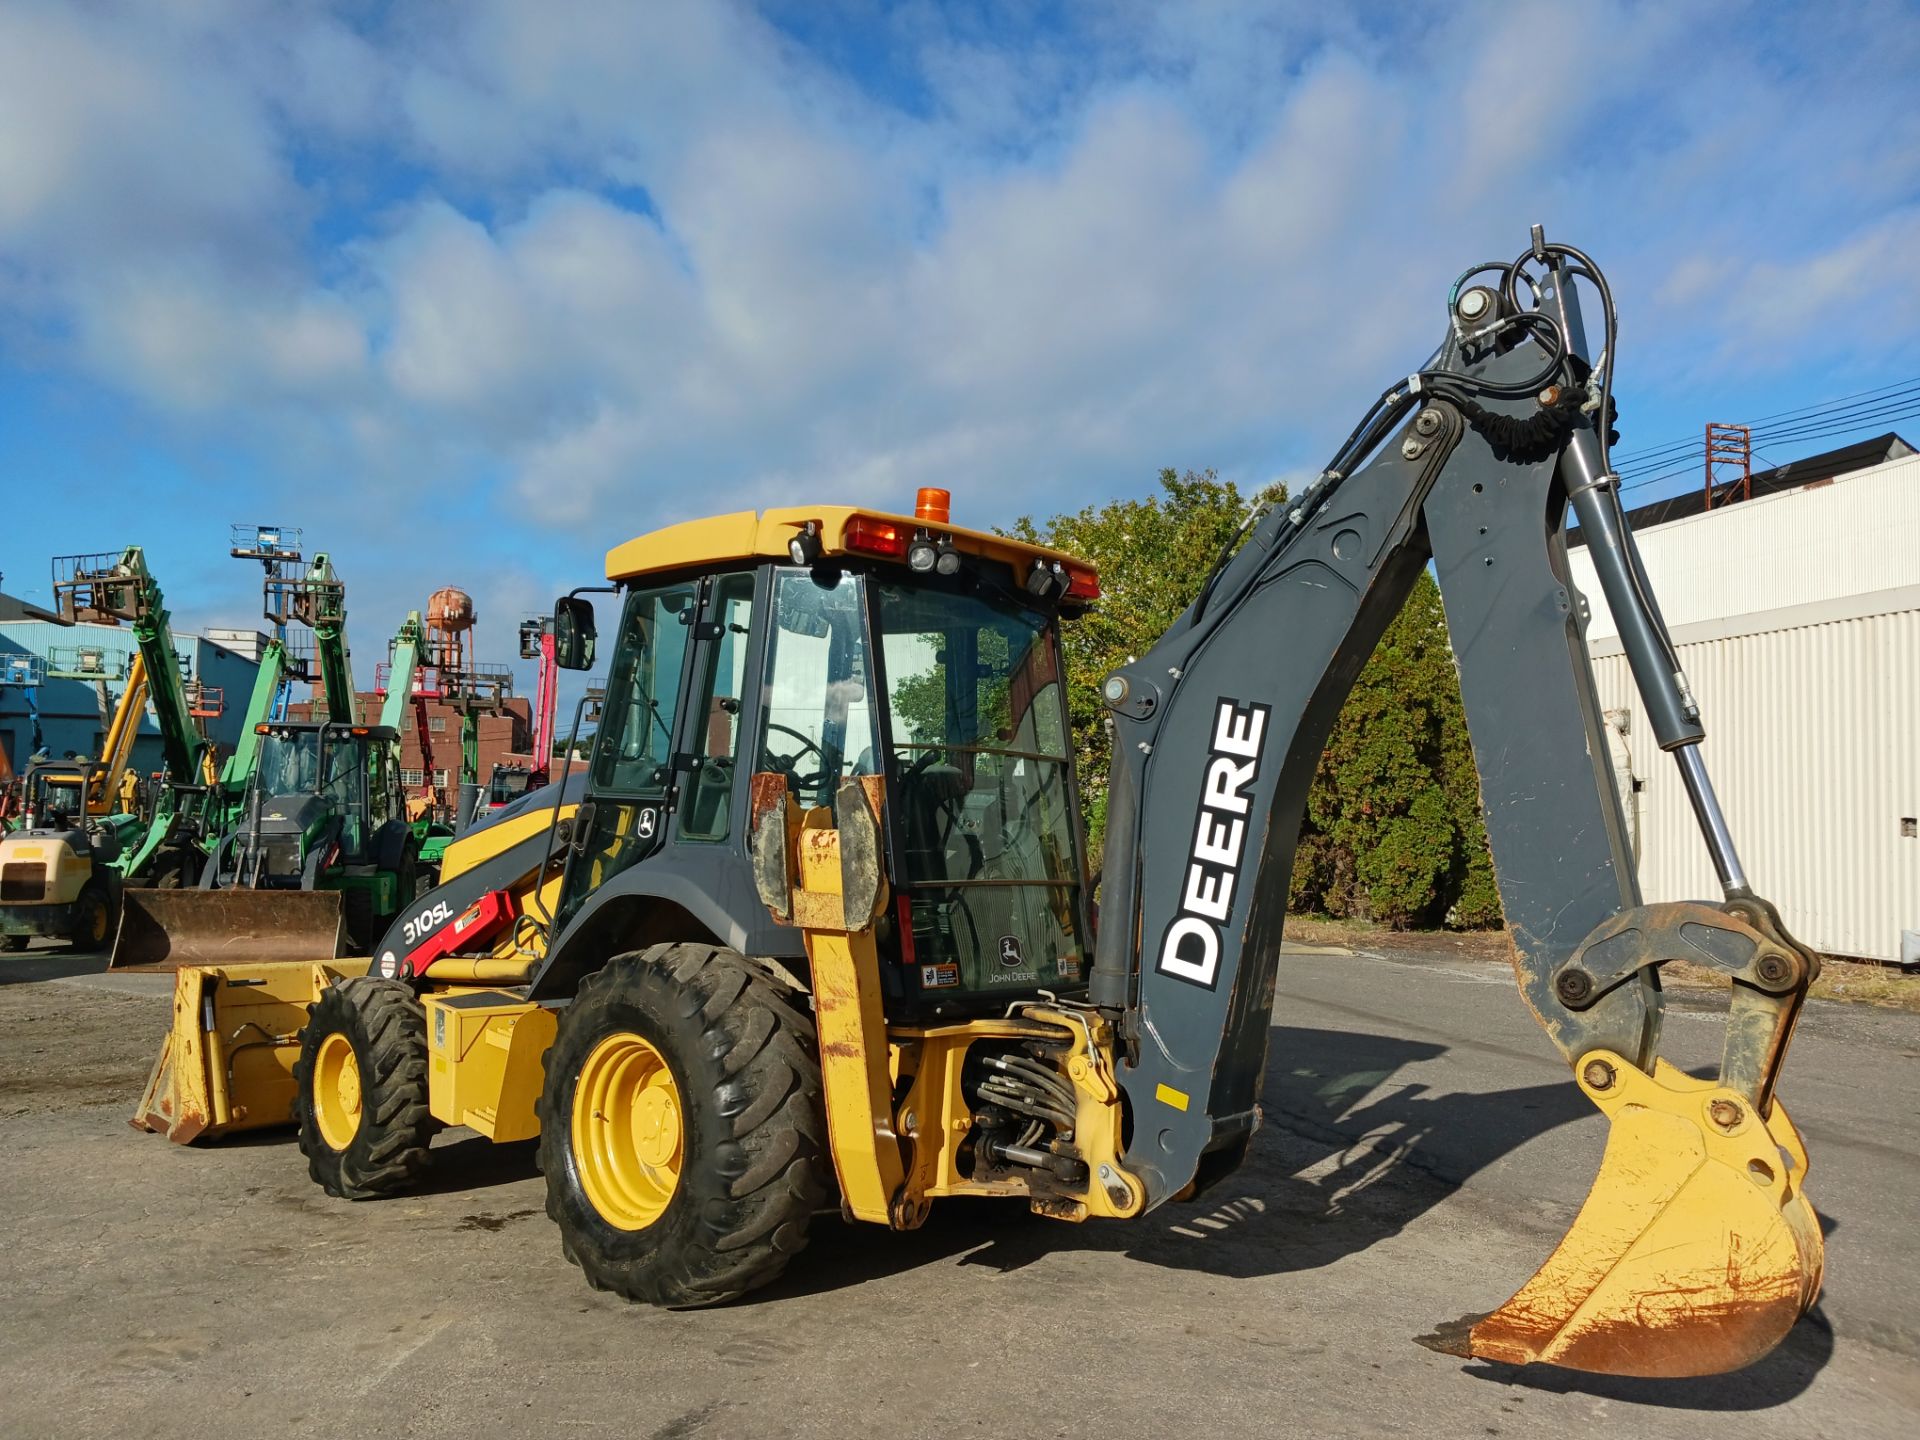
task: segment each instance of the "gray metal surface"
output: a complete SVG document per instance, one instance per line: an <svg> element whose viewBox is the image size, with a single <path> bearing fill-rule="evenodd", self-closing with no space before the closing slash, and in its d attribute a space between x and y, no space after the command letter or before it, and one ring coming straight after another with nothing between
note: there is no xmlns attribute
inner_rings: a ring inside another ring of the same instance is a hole
<svg viewBox="0 0 1920 1440"><path fill-rule="evenodd" d="M1127 1159L1147 1183L1151 1204L1231 1169L1254 1129L1287 892L1305 796L1326 737L1353 680L1429 557L1438 575L1458 663L1503 905L1521 959L1523 997L1565 1055L1602 1044L1646 1065L1658 1032L1659 989L1645 970L1576 1015L1555 1001L1551 974L1598 924L1638 899L1629 847L1567 570L1563 536L1569 484L1589 484L1599 469L1594 438L1583 414L1556 452L1519 460L1485 418L1464 429L1454 405L1434 398L1299 528L1281 509L1268 514L1218 580L1206 609L1193 608L1151 652L1118 672L1108 877L1093 993L1099 1004L1131 1003L1131 1058L1120 1074L1135 1120ZM1639 609L1637 676L1660 686L1664 713L1685 732L1684 696L1659 655L1658 613ZM1526 345L1454 365L1471 380L1515 386L1539 369L1539 349ZM1265 732L1245 785L1228 794L1220 782L1238 717L1258 714ZM1629 537L1611 551L1618 610L1637 603ZM1524 420L1537 411L1535 400L1482 398L1482 415ZM1578 337L1577 309L1567 293L1568 333Z"/></svg>

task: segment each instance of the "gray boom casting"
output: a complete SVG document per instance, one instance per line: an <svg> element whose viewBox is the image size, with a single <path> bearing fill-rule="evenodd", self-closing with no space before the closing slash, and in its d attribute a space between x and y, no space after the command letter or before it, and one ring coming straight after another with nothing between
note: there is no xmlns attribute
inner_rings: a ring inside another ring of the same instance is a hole
<svg viewBox="0 0 1920 1440"><path fill-rule="evenodd" d="M1751 895L1696 749L1705 733L1645 581L1595 422L1609 386L1592 383L1573 278L1592 279L1613 317L1603 279L1580 252L1544 241L1537 227L1529 254L1467 273L1448 299L1454 330L1428 367L1385 395L1331 468L1295 502L1267 512L1198 600L1147 653L1107 679L1114 738L1104 899L1089 999L1123 1015L1129 1062L1119 1076L1136 1117L1156 1117L1128 1148L1155 1205L1234 1168L1254 1130L1295 841L1317 761L1348 691L1424 564L1435 564L1458 666L1502 901L1527 1002L1569 1062L1602 1046L1651 1071L1662 1011L1655 965L1682 956L1728 973L1735 987L1722 1079L1768 1112L1774 1075L1816 958L1785 936L1771 907ZM1584 531L1654 733L1677 758L1727 897L1725 906L1642 907L1565 555L1564 531L1570 506ZM1489 269L1505 276L1498 288L1461 286ZM1531 284L1539 307L1522 314L1513 292ZM1384 438L1378 457L1351 474L1343 469Z"/></svg>

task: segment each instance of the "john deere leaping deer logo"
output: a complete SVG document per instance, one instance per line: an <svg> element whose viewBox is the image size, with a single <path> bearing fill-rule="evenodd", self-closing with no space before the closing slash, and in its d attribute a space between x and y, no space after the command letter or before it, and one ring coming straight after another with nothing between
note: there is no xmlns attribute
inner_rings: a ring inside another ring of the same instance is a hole
<svg viewBox="0 0 1920 1440"><path fill-rule="evenodd" d="M999 941L999 962L1005 969L1020 969L1025 963L1023 950L1019 939L1013 935L1003 935Z"/></svg>

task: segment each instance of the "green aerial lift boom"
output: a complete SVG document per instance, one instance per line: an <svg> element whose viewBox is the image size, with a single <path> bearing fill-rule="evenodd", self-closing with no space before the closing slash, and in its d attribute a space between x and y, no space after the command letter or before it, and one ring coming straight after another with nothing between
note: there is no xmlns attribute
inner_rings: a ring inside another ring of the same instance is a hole
<svg viewBox="0 0 1920 1440"><path fill-rule="evenodd" d="M345 586L333 569L328 554L317 554L293 599L293 616L313 630L323 698L329 720L351 724L358 720L349 649L346 636Z"/></svg>
<svg viewBox="0 0 1920 1440"><path fill-rule="evenodd" d="M110 865L123 878L134 883L149 882L168 888L195 884L203 858L206 761L209 745L193 719L184 684L184 668L174 645L163 591L147 566L142 547L129 546L117 555L69 556L56 561L55 596L65 618L129 622L144 670L147 693L161 739L165 787L154 799L151 818L141 834L124 836L121 856Z"/></svg>

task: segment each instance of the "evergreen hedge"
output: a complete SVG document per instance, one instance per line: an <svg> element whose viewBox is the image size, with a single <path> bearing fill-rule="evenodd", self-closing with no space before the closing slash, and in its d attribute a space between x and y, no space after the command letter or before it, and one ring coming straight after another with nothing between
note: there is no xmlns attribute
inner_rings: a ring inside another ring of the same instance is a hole
<svg viewBox="0 0 1920 1440"><path fill-rule="evenodd" d="M1398 927L1448 925L1465 928L1499 925L1500 911L1481 817L1477 777L1437 587L1424 571L1360 677L1335 726L1311 789L1289 897L1294 911L1364 919ZM1089 615L1064 630L1069 713L1091 852L1096 860L1104 833L1110 748L1099 684L1112 669L1144 651L1189 604L1223 545L1229 543L1254 500L1285 500L1283 487L1253 498L1211 471L1178 473L1169 468L1159 474L1160 493L1141 500L1116 500L1043 522L1021 517L1008 533L1082 556L1100 569L1103 598Z"/></svg>

